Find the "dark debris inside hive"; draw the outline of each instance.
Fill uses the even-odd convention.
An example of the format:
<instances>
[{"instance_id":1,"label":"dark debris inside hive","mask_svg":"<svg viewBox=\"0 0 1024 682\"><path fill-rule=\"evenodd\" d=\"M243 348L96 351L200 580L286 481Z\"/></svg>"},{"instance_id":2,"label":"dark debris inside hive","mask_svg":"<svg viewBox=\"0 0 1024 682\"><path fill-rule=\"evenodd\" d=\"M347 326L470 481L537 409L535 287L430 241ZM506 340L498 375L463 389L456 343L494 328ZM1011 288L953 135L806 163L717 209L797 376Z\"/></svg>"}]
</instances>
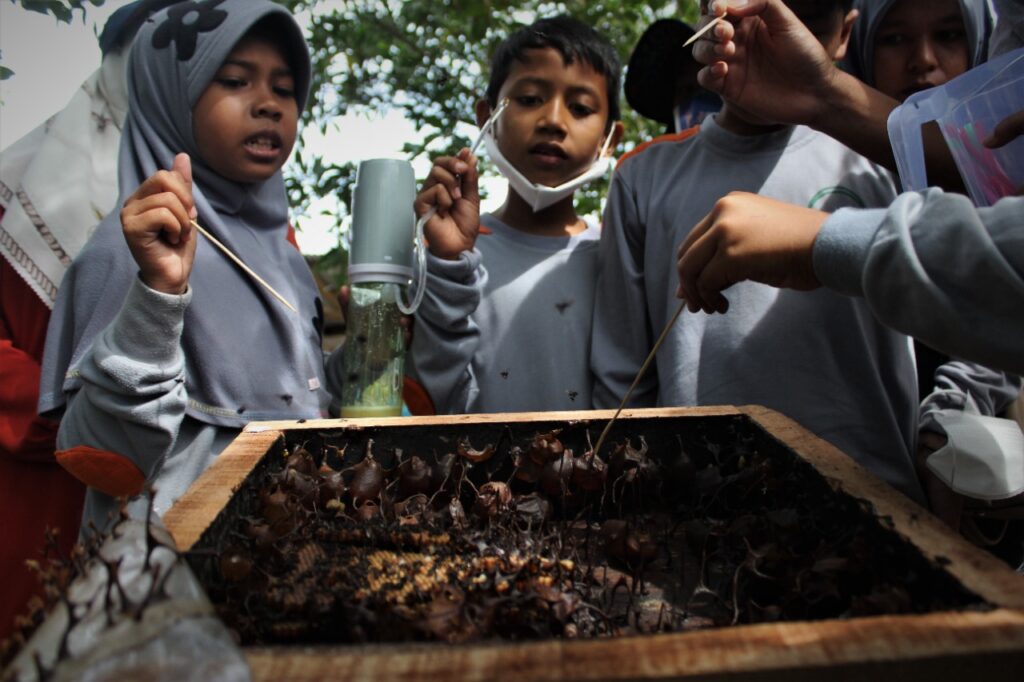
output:
<instances>
[{"instance_id":1,"label":"dark debris inside hive","mask_svg":"<svg viewBox=\"0 0 1024 682\"><path fill-rule=\"evenodd\" d=\"M302 442L280 443L257 467L188 557L224 620L246 644L281 643L514 640L600 637L718 627L736 624L985 608L986 604L875 517L865 503L834 491L812 467L745 417L624 420L598 458L592 454L591 435L604 424L558 422L500 425L428 426L375 428L319 433Z\"/></svg>"}]
</instances>

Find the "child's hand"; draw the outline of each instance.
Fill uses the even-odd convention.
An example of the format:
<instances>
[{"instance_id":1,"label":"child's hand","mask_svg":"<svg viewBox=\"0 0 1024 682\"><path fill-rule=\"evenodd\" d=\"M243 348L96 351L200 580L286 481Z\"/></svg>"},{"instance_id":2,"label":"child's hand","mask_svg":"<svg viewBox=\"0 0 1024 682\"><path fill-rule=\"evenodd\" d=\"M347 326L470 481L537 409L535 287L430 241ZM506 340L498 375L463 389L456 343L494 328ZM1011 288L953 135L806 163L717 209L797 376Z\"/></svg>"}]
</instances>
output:
<instances>
[{"instance_id":1,"label":"child's hand","mask_svg":"<svg viewBox=\"0 0 1024 682\"><path fill-rule=\"evenodd\" d=\"M139 268L143 282L154 290L171 294L182 294L187 290L189 277L193 264L197 239L189 220L197 216L192 195L192 177L190 160L187 154L176 155L171 171L159 171L147 179L125 203L120 215L126 241Z\"/></svg>"},{"instance_id":2,"label":"child's hand","mask_svg":"<svg viewBox=\"0 0 1024 682\"><path fill-rule=\"evenodd\" d=\"M776 123L813 124L826 110L825 93L830 92L838 70L819 41L781 0L753 0L741 3L731 0L702 0L703 15L696 28L700 29L728 7L730 20L722 22L706 33L694 44L693 57L705 66L698 75L699 83L742 110Z\"/></svg>"},{"instance_id":3,"label":"child's hand","mask_svg":"<svg viewBox=\"0 0 1024 682\"><path fill-rule=\"evenodd\" d=\"M479 232L480 204L478 184L477 159L464 147L456 157L438 157L429 175L415 201L414 206L417 216L422 217L432 208L436 208L438 212L425 223L424 231L431 253L440 258L455 261L463 251L472 249Z\"/></svg>"},{"instance_id":4,"label":"child's hand","mask_svg":"<svg viewBox=\"0 0 1024 682\"><path fill-rule=\"evenodd\" d=\"M992 148L998 148L1008 144L1015 139L1024 135L1024 109L1005 118L997 125L992 134L987 137L982 143L987 147Z\"/></svg>"},{"instance_id":5,"label":"child's hand","mask_svg":"<svg viewBox=\"0 0 1024 682\"><path fill-rule=\"evenodd\" d=\"M821 284L813 270L813 244L828 214L749 193L732 192L716 202L712 211L693 228L677 252L677 267L680 282L676 295L685 299L691 312L702 310L707 313L728 311L728 302L721 292L736 283L749 280L777 287L805 290L817 288Z\"/></svg>"},{"instance_id":6,"label":"child's hand","mask_svg":"<svg viewBox=\"0 0 1024 682\"><path fill-rule=\"evenodd\" d=\"M1001 121L994 130L983 142L985 146L993 149L1001 147L1024 135L1024 110L1022 110L1010 115ZM1016 196L1024 196L1024 186L1017 188Z\"/></svg>"}]
</instances>

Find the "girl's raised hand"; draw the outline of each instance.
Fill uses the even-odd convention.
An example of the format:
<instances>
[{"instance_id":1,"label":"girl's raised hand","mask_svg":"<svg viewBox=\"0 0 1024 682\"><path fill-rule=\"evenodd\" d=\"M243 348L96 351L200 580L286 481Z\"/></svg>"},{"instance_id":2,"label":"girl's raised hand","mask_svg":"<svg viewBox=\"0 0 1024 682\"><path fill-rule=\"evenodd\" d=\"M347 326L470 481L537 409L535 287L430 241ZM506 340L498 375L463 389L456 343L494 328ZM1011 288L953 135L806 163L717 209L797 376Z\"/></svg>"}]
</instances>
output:
<instances>
[{"instance_id":1,"label":"girl's raised hand","mask_svg":"<svg viewBox=\"0 0 1024 682\"><path fill-rule=\"evenodd\" d=\"M134 259L138 265L143 282L154 290L171 294L181 294L186 291L195 253L197 239L190 222L197 214L192 195L192 177L190 157L182 152L175 157L171 170L162 170L149 177L125 202L120 214L124 235Z\"/></svg>"},{"instance_id":2,"label":"girl's raised hand","mask_svg":"<svg viewBox=\"0 0 1024 682\"><path fill-rule=\"evenodd\" d=\"M431 253L442 259L456 260L462 252L473 248L479 232L480 222L480 200L478 186L477 159L464 147L455 157L440 157L436 159L429 175L415 201L414 206L417 216L422 217L432 208L436 208L437 213L424 224L424 231Z\"/></svg>"}]
</instances>

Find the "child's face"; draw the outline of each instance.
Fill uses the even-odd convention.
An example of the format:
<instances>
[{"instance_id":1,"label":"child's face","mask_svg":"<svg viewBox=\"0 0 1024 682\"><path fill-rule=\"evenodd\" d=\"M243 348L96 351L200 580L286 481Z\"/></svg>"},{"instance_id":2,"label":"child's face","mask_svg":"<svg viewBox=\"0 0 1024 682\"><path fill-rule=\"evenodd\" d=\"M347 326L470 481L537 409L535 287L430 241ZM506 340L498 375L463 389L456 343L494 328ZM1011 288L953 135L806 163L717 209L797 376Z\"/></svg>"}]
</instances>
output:
<instances>
[{"instance_id":1,"label":"child's face","mask_svg":"<svg viewBox=\"0 0 1024 682\"><path fill-rule=\"evenodd\" d=\"M874 40L874 78L877 89L893 98L902 101L915 92L942 84L969 69L970 51L958 0L897 0L881 23Z\"/></svg>"},{"instance_id":2,"label":"child's face","mask_svg":"<svg viewBox=\"0 0 1024 682\"><path fill-rule=\"evenodd\" d=\"M259 182L268 179L284 165L295 143L298 107L294 94L295 85L291 69L277 45L260 38L244 37L234 48L193 108L193 131L201 155L206 164L223 177L242 183Z\"/></svg>"},{"instance_id":3,"label":"child's face","mask_svg":"<svg viewBox=\"0 0 1024 682\"><path fill-rule=\"evenodd\" d=\"M552 47L527 50L527 61L514 63L498 95L500 101L507 97L511 102L495 125L496 140L503 156L531 181L546 186L557 186L580 175L596 160L605 139L609 110L606 77L579 60L567 66L559 52ZM477 119L486 118L490 108L483 101L477 112Z\"/></svg>"}]
</instances>

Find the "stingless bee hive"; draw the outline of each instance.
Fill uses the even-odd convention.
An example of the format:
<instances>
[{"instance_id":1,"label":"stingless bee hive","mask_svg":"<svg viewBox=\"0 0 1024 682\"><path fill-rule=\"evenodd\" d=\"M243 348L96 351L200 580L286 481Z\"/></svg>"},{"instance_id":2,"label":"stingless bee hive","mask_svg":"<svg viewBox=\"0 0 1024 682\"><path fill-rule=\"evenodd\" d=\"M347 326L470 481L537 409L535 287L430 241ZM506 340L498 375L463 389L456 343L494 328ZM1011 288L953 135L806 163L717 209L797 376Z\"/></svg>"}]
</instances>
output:
<instances>
[{"instance_id":1,"label":"stingless bee hive","mask_svg":"<svg viewBox=\"0 0 1024 682\"><path fill-rule=\"evenodd\" d=\"M915 679L1021 679L1024 674L1024 578L965 541L834 448L779 414L760 407L632 410L616 421L600 454L591 450L611 411L265 423L250 425L164 518L224 621L240 638L257 679L573 679L862 679L869 674Z\"/></svg>"}]
</instances>

